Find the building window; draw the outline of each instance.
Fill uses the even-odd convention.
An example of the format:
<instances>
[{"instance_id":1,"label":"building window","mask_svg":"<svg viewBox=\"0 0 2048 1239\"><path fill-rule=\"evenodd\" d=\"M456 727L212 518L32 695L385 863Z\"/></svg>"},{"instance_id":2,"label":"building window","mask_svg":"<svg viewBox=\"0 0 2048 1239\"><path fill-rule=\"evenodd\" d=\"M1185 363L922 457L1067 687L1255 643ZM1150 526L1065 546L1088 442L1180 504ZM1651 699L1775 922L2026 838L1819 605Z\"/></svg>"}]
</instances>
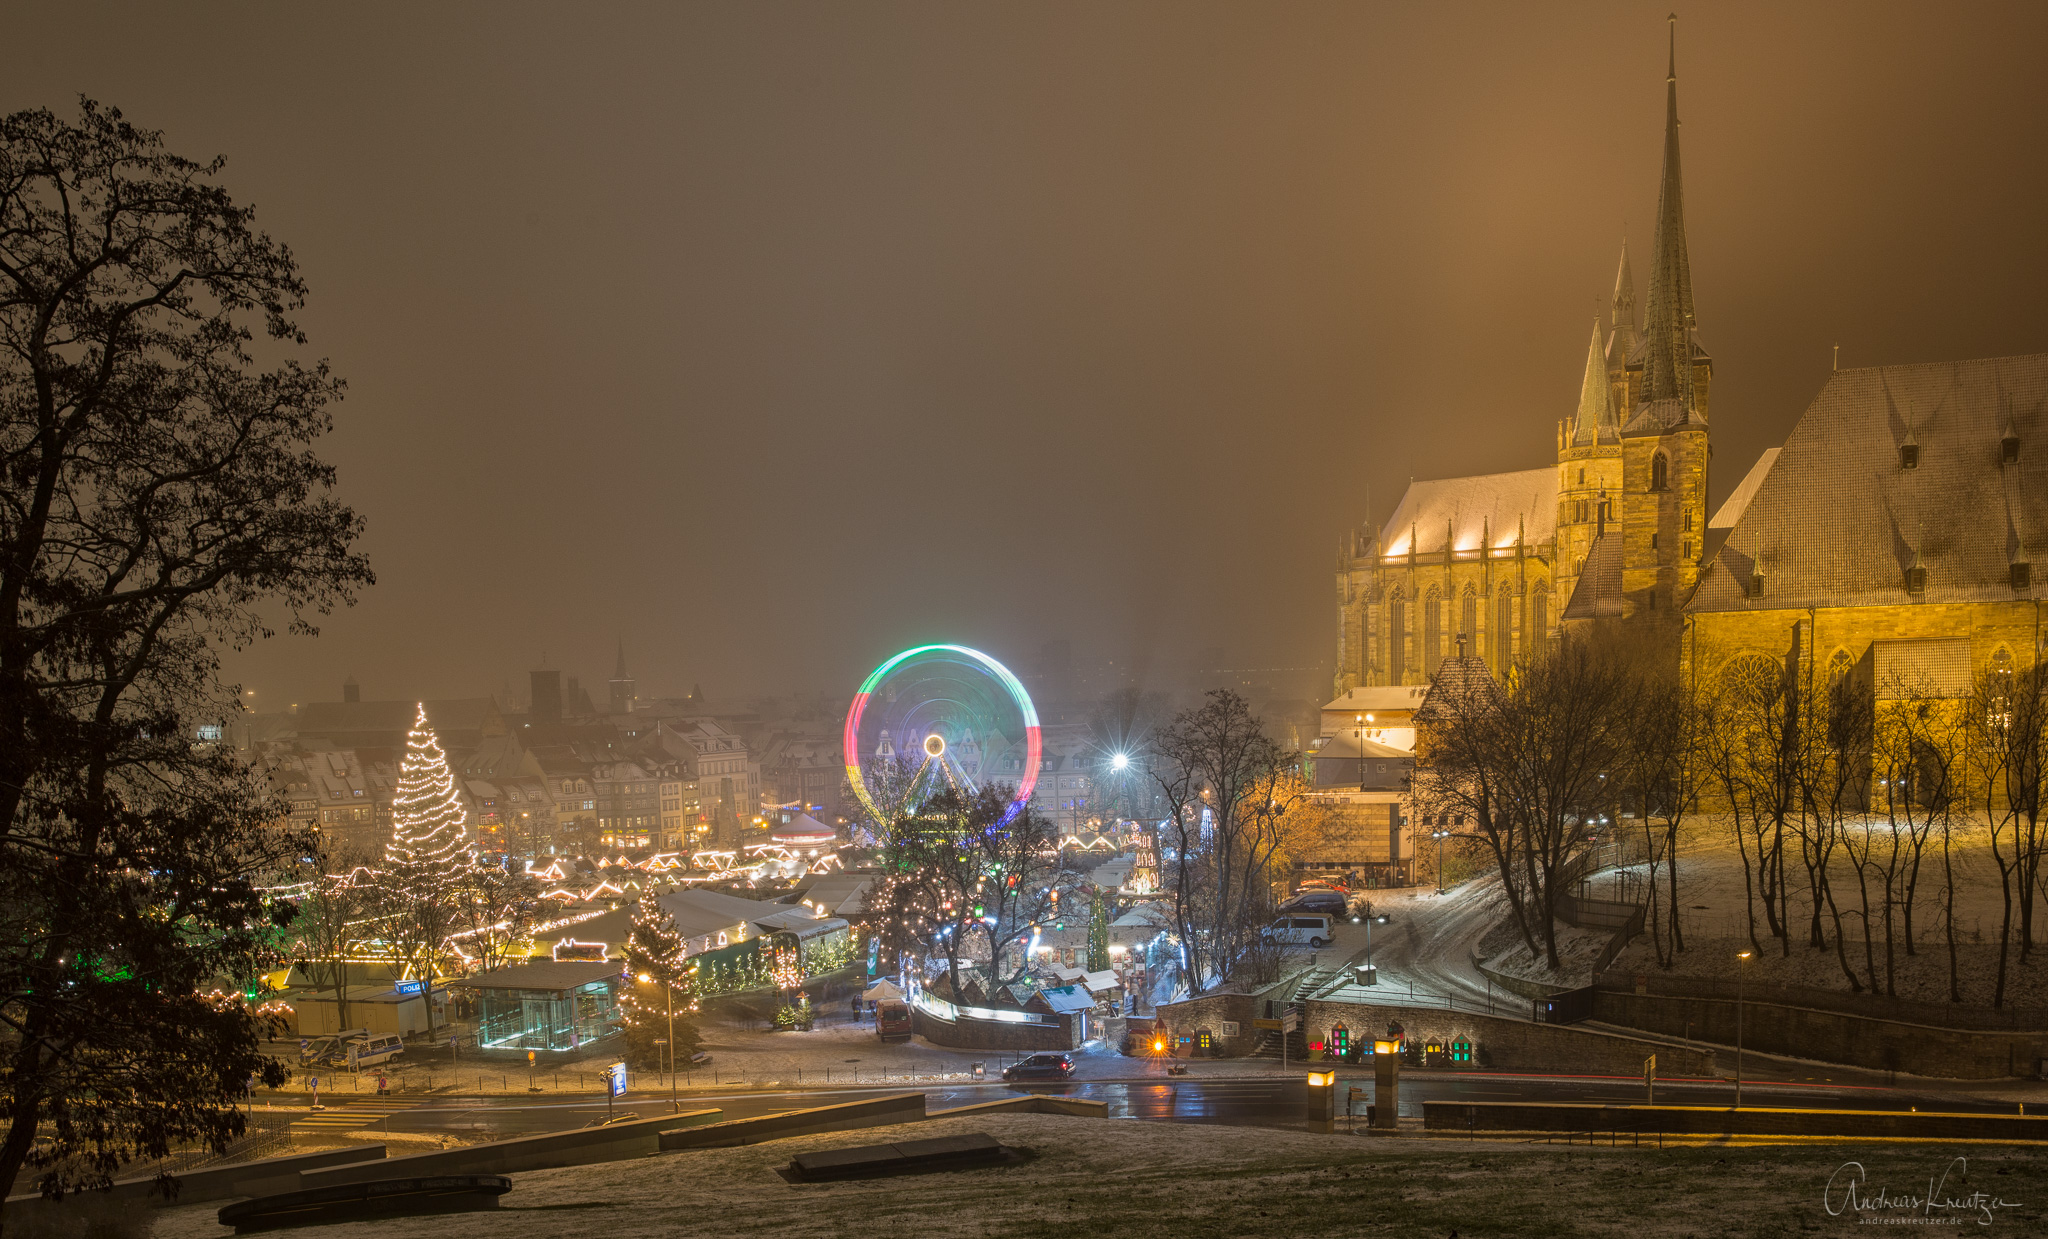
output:
<instances>
[{"instance_id":1,"label":"building window","mask_svg":"<svg viewBox=\"0 0 2048 1239\"><path fill-rule=\"evenodd\" d=\"M1924 593L1926 581L1926 569L1917 563L1907 569L1905 575L1905 587L1909 595L1918 595Z\"/></svg>"},{"instance_id":2,"label":"building window","mask_svg":"<svg viewBox=\"0 0 2048 1239\"><path fill-rule=\"evenodd\" d=\"M1911 443L1901 444L1899 450L1900 466L1901 470L1916 470L1919 456L1919 448L1917 444Z\"/></svg>"},{"instance_id":3,"label":"building window","mask_svg":"<svg viewBox=\"0 0 2048 1239\"><path fill-rule=\"evenodd\" d=\"M1691 561L1693 557L1693 543L1689 540L1682 542L1682 559L1687 562Z\"/></svg>"},{"instance_id":4,"label":"building window","mask_svg":"<svg viewBox=\"0 0 2048 1239\"><path fill-rule=\"evenodd\" d=\"M1425 676L1431 676L1435 673L1441 654L1442 618L1441 598L1433 591L1424 602L1423 637L1423 669Z\"/></svg>"},{"instance_id":5,"label":"building window","mask_svg":"<svg viewBox=\"0 0 2048 1239\"><path fill-rule=\"evenodd\" d=\"M1761 569L1753 570L1747 585L1746 595L1751 598L1762 598L1765 594L1765 579Z\"/></svg>"},{"instance_id":6,"label":"building window","mask_svg":"<svg viewBox=\"0 0 2048 1239\"><path fill-rule=\"evenodd\" d=\"M1492 633L1493 663L1496 671L1503 671L1510 665L1512 654L1513 595L1503 588L1496 601L1496 615Z\"/></svg>"},{"instance_id":7,"label":"building window","mask_svg":"<svg viewBox=\"0 0 2048 1239\"><path fill-rule=\"evenodd\" d=\"M1653 457L1651 473L1650 489L1654 491L1662 491L1667 489L1668 485L1667 475L1668 467L1666 459L1661 453Z\"/></svg>"},{"instance_id":8,"label":"building window","mask_svg":"<svg viewBox=\"0 0 2048 1239\"><path fill-rule=\"evenodd\" d=\"M1682 527L1685 532L1691 532L1693 528L1693 523L1694 519L1692 511L1688 508L1683 514L1683 523Z\"/></svg>"},{"instance_id":9,"label":"building window","mask_svg":"<svg viewBox=\"0 0 2048 1239\"><path fill-rule=\"evenodd\" d=\"M1547 595L1539 591L1530 598L1526 616L1526 628L1524 634L1524 648L1539 657L1547 651Z\"/></svg>"},{"instance_id":10,"label":"building window","mask_svg":"<svg viewBox=\"0 0 2048 1239\"><path fill-rule=\"evenodd\" d=\"M1406 669L1405 646L1405 603L1397 597L1389 606L1389 656L1390 682L1394 684L1403 683Z\"/></svg>"},{"instance_id":11,"label":"building window","mask_svg":"<svg viewBox=\"0 0 2048 1239\"><path fill-rule=\"evenodd\" d=\"M1650 546L1653 551L1659 548L1659 536L1656 532L1652 532Z\"/></svg>"},{"instance_id":12,"label":"building window","mask_svg":"<svg viewBox=\"0 0 2048 1239\"><path fill-rule=\"evenodd\" d=\"M1478 600L1476 594L1468 591L1463 598L1461 620L1461 631L1465 639L1461 652L1477 658L1481 652L1478 642Z\"/></svg>"},{"instance_id":13,"label":"building window","mask_svg":"<svg viewBox=\"0 0 2048 1239\"><path fill-rule=\"evenodd\" d=\"M2030 589L2031 584L2030 571L2030 564L2024 560L2010 564L2010 576L2011 588L2018 591L2024 591Z\"/></svg>"}]
</instances>

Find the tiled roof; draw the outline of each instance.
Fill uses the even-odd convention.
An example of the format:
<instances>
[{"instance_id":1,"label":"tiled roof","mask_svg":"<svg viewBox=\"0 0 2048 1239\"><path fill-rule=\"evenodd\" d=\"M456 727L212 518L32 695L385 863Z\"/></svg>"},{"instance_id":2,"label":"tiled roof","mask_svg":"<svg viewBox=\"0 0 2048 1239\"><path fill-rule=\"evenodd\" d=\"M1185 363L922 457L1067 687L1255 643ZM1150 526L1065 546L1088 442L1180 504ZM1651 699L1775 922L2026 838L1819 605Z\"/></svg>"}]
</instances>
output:
<instances>
[{"instance_id":1,"label":"tiled roof","mask_svg":"<svg viewBox=\"0 0 2048 1239\"><path fill-rule=\"evenodd\" d=\"M1715 612L1803 607L2039 599L2048 595L2039 572L2024 591L2011 589L2011 563L2048 564L2048 354L1982 360L1895 366L1836 372L1814 400L1755 489L1718 554L1705 567L1687 610ZM1924 592L1908 595L1904 577L1917 552L1926 571ZM2009 425L2018 437L2018 460L2004 465L2001 442ZM1763 597L1748 597L1744 588L1760 559L1765 580ZM1917 448L1917 467L1902 468L1899 448L1910 433Z\"/></svg>"},{"instance_id":2,"label":"tiled roof","mask_svg":"<svg viewBox=\"0 0 2048 1239\"><path fill-rule=\"evenodd\" d=\"M1615 617L1623 616L1623 539L1619 527L1597 535L1589 550L1573 592L1561 618L1569 620Z\"/></svg>"},{"instance_id":3,"label":"tiled roof","mask_svg":"<svg viewBox=\"0 0 2048 1239\"><path fill-rule=\"evenodd\" d=\"M1416 721L1425 723L1456 714L1461 708L1460 703L1472 694L1487 691L1493 686L1493 679L1483 660L1475 656L1450 656L1441 661L1422 704L1415 714Z\"/></svg>"},{"instance_id":4,"label":"tiled roof","mask_svg":"<svg viewBox=\"0 0 2048 1239\"><path fill-rule=\"evenodd\" d=\"M1411 483L1386 525L1384 554L1407 555L1412 530L1418 543L1418 555L1442 554L1447 527L1458 550L1478 550L1484 535L1494 547L1512 546L1519 530L1528 546L1551 542L1556 527L1558 475L1555 465L1537 469Z\"/></svg>"},{"instance_id":5,"label":"tiled roof","mask_svg":"<svg viewBox=\"0 0 2048 1239\"><path fill-rule=\"evenodd\" d=\"M535 960L452 982L455 987L567 991L609 977L619 976L622 966L619 962L579 962Z\"/></svg>"}]
</instances>

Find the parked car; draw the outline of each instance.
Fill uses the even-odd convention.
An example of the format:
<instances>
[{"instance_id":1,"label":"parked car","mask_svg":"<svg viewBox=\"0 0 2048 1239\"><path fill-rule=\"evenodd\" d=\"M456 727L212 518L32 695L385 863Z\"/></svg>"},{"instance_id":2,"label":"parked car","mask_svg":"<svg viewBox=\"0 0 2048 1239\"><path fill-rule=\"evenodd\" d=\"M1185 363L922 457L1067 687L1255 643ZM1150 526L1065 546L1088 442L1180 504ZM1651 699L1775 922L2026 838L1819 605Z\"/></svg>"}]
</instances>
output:
<instances>
[{"instance_id":1,"label":"parked car","mask_svg":"<svg viewBox=\"0 0 2048 1239\"><path fill-rule=\"evenodd\" d=\"M1328 915L1308 915L1296 914L1277 918L1265 932L1269 936L1286 945L1304 946L1319 949L1333 941L1332 917Z\"/></svg>"},{"instance_id":2,"label":"parked car","mask_svg":"<svg viewBox=\"0 0 2048 1239\"><path fill-rule=\"evenodd\" d=\"M1073 1074L1075 1069L1073 1061L1066 1053L1039 1053L1030 1056L1005 1068L1001 1076L1006 1080L1039 1079L1069 1079Z\"/></svg>"},{"instance_id":3,"label":"parked car","mask_svg":"<svg viewBox=\"0 0 2048 1239\"><path fill-rule=\"evenodd\" d=\"M1278 911L1282 913L1315 913L1341 917L1348 907L1348 899L1344 893L1332 890L1312 890L1300 892L1279 905Z\"/></svg>"},{"instance_id":4,"label":"parked car","mask_svg":"<svg viewBox=\"0 0 2048 1239\"><path fill-rule=\"evenodd\" d=\"M340 1037L327 1053L324 1059L328 1065L340 1068L351 1066L350 1051L354 1050L353 1065L358 1068L384 1063L403 1052L403 1043L397 1034L372 1034L364 1033L351 1037Z\"/></svg>"}]
</instances>

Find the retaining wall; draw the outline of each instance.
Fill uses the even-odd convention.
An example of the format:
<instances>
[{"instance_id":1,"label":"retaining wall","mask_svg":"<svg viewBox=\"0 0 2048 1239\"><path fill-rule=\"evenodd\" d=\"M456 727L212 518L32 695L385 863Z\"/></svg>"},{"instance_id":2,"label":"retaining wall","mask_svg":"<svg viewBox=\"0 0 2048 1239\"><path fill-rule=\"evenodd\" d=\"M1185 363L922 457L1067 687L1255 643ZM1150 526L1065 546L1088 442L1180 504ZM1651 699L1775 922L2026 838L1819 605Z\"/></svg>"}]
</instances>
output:
<instances>
[{"instance_id":1,"label":"retaining wall","mask_svg":"<svg viewBox=\"0 0 2048 1239\"><path fill-rule=\"evenodd\" d=\"M1157 1019L1175 1039L1174 1046L1180 1050L1179 1036L1194 1038L1200 1029L1206 1027L1212 1034L1211 1057L1240 1057L1251 1053L1258 1043L1259 1034L1253 1023L1255 1011L1262 1008L1253 995L1233 992L1207 995L1156 1007ZM1224 1022L1236 1023L1239 1031L1235 1037L1225 1037ZM1191 1039L1190 1047L1199 1044Z\"/></svg>"},{"instance_id":2,"label":"retaining wall","mask_svg":"<svg viewBox=\"0 0 2048 1239\"><path fill-rule=\"evenodd\" d=\"M748 1145L787 1137L920 1121L925 1118L925 1093L915 1092L828 1106L811 1108L755 1118L710 1123L659 1133L658 1151L671 1152L686 1149Z\"/></svg>"},{"instance_id":3,"label":"retaining wall","mask_svg":"<svg viewBox=\"0 0 2048 1239\"><path fill-rule=\"evenodd\" d=\"M982 1114L1004 1112L1049 1113L1086 1117L1107 1118L1108 1103L1058 1095L1038 1094L1011 1097L940 1111L927 1112L926 1117L930 1119L978 1116Z\"/></svg>"},{"instance_id":4,"label":"retaining wall","mask_svg":"<svg viewBox=\"0 0 2048 1239\"><path fill-rule=\"evenodd\" d=\"M302 1172L360 1163L383 1165L387 1147L379 1144L315 1152L205 1168L175 1177L177 1194L168 1198L158 1192L155 1176L117 1180L110 1191L77 1193L68 1200L121 1201L125 1206L160 1207L299 1190ZM46 1222L60 1217L66 1202L49 1202L29 1193L8 1198L4 1209L7 1222L36 1220Z\"/></svg>"},{"instance_id":5,"label":"retaining wall","mask_svg":"<svg viewBox=\"0 0 2048 1239\"><path fill-rule=\"evenodd\" d=\"M663 1131L716 1122L723 1110L709 1109L506 1140L386 1159L378 1162L310 1171L301 1176L300 1188L309 1189L382 1179L440 1175L497 1174L597 1163L646 1156L661 1151Z\"/></svg>"},{"instance_id":6,"label":"retaining wall","mask_svg":"<svg viewBox=\"0 0 2048 1239\"><path fill-rule=\"evenodd\" d=\"M1625 1035L1567 1025L1540 1024L1453 1010L1349 1002L1311 1001L1305 1004L1304 1029L1309 1041L1327 1040L1331 1028L1341 1020L1355 1039L1384 1037L1389 1020L1401 1023L1410 1042L1435 1040L1447 1044L1463 1036L1474 1044L1476 1066L1500 1069L1640 1076L1644 1059L1655 1054L1660 1076L1716 1076L1716 1053L1632 1038Z\"/></svg>"},{"instance_id":7,"label":"retaining wall","mask_svg":"<svg viewBox=\"0 0 2048 1239\"><path fill-rule=\"evenodd\" d=\"M1424 1101L1424 1130L1485 1132L1630 1133L1678 1135L1772 1135L1824 1137L1985 1140L2003 1142L2048 1140L2048 1117L1959 1113L1709 1107L1583 1105L1564 1103L1455 1102Z\"/></svg>"},{"instance_id":8,"label":"retaining wall","mask_svg":"<svg viewBox=\"0 0 2048 1239\"><path fill-rule=\"evenodd\" d=\"M2043 1056L2048 1056L2048 1028L2019 1031L1974 1030L1883 1020L1836 1011L1744 1001L1741 1005L1741 1039L1746 1050L1945 1078L1980 1079L2041 1075ZM1733 1046L1737 1039L1737 1001L1728 998L1626 993L1601 988L1593 993L1593 1018L1601 1022Z\"/></svg>"}]
</instances>

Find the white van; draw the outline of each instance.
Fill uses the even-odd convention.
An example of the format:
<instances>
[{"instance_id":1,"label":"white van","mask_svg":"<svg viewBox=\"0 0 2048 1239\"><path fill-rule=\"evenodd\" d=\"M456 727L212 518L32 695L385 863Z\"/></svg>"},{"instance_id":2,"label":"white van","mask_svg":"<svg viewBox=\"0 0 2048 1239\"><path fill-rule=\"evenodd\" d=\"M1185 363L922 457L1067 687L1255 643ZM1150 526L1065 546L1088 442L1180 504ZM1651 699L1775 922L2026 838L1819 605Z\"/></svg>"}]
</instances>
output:
<instances>
[{"instance_id":1,"label":"white van","mask_svg":"<svg viewBox=\"0 0 2048 1239\"><path fill-rule=\"evenodd\" d=\"M353 1066L360 1068L381 1064L403 1052L402 1040L397 1034L361 1034L354 1037L341 1037L326 1058L330 1066L345 1068L350 1066L350 1049L355 1049Z\"/></svg>"},{"instance_id":2,"label":"white van","mask_svg":"<svg viewBox=\"0 0 2048 1239\"><path fill-rule=\"evenodd\" d=\"M1333 941L1333 919L1330 915L1310 914L1290 914L1276 919L1265 932L1271 937L1287 945L1304 946L1319 949Z\"/></svg>"}]
</instances>

